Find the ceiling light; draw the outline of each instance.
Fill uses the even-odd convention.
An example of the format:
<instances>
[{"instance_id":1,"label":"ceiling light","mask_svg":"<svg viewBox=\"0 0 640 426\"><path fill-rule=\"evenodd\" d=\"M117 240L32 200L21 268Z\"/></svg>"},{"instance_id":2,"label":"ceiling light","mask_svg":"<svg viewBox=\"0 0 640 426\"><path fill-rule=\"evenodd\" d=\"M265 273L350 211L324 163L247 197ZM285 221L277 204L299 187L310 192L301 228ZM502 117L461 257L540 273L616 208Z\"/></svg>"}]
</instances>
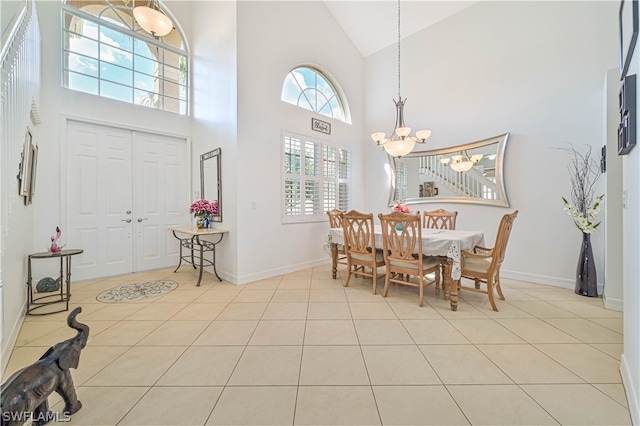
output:
<instances>
[{"instance_id":1,"label":"ceiling light","mask_svg":"<svg viewBox=\"0 0 640 426\"><path fill-rule=\"evenodd\" d=\"M150 0L148 4L143 6L138 6L133 9L133 14L137 22L141 28L155 37L159 37L167 35L173 28L173 24L170 18L160 11L157 0Z\"/></svg>"},{"instance_id":2,"label":"ceiling light","mask_svg":"<svg viewBox=\"0 0 640 426\"><path fill-rule=\"evenodd\" d=\"M466 151L463 151L463 154L455 155L451 157L451 162L450 164L451 168L458 172L465 172L469 170L482 159L483 155L481 154L475 154L469 157Z\"/></svg>"},{"instance_id":3,"label":"ceiling light","mask_svg":"<svg viewBox=\"0 0 640 426\"><path fill-rule=\"evenodd\" d=\"M405 126L403 112L404 105L406 98L403 100L400 94L400 63L400 46L401 42L400 19L400 0L398 0L398 100L393 99L396 106L396 121L394 129L390 137L385 139L386 134L383 132L375 132L370 137L390 155L397 157L401 157L411 152L416 143L424 143L431 135L431 130L421 130L417 132L415 137L411 135L411 128Z\"/></svg>"}]
</instances>

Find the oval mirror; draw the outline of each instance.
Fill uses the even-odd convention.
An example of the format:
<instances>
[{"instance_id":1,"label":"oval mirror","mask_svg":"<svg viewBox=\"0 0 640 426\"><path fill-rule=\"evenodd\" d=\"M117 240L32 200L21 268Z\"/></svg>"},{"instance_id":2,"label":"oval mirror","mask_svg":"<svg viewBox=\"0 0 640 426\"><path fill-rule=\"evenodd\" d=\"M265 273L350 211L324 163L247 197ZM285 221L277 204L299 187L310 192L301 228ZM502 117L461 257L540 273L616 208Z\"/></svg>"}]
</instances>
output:
<instances>
[{"instance_id":1,"label":"oval mirror","mask_svg":"<svg viewBox=\"0 0 640 426\"><path fill-rule=\"evenodd\" d=\"M428 151L415 151L399 158L393 158L393 171L391 182L390 205L401 201L407 204L437 202L470 203L509 207L503 179L503 157L509 133L458 146Z\"/></svg>"},{"instance_id":2,"label":"oval mirror","mask_svg":"<svg viewBox=\"0 0 640 426\"><path fill-rule=\"evenodd\" d=\"M217 222L222 222L221 181L221 148L216 149L200 155L201 197L210 201L215 204L217 201L218 209L218 214L210 217L210 220Z\"/></svg>"}]
</instances>

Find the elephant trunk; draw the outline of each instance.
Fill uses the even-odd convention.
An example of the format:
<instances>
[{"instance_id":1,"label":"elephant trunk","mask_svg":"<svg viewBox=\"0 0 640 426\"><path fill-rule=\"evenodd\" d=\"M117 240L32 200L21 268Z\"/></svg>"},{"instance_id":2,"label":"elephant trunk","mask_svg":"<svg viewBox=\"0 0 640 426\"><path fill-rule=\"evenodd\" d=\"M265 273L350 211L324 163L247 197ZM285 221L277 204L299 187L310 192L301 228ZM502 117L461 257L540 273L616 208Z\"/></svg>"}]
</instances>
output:
<instances>
[{"instance_id":1,"label":"elephant trunk","mask_svg":"<svg viewBox=\"0 0 640 426\"><path fill-rule=\"evenodd\" d=\"M77 322L76 319L77 314L82 311L82 307L76 307L69 315L67 319L67 323L69 327L79 331L75 338L80 342L80 348L84 348L88 339L89 333L89 328L87 325Z\"/></svg>"}]
</instances>

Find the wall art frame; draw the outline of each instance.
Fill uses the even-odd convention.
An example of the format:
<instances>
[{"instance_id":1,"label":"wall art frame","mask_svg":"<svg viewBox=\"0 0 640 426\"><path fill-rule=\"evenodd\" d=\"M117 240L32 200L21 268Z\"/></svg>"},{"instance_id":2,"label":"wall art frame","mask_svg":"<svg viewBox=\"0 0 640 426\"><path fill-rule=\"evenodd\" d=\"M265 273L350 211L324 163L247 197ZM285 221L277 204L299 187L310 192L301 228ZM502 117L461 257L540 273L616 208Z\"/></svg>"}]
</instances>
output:
<instances>
[{"instance_id":1,"label":"wall art frame","mask_svg":"<svg viewBox=\"0 0 640 426\"><path fill-rule=\"evenodd\" d=\"M636 90L636 74L625 76L619 94L619 104L620 122L618 126L618 155L625 155L629 153L637 143L637 128L636 117L637 113Z\"/></svg>"},{"instance_id":2,"label":"wall art frame","mask_svg":"<svg viewBox=\"0 0 640 426\"><path fill-rule=\"evenodd\" d=\"M639 27L638 0L622 0L620 4L619 13L619 29L620 51L620 67L621 71L620 80L623 81L627 74L635 48L638 36Z\"/></svg>"},{"instance_id":3,"label":"wall art frame","mask_svg":"<svg viewBox=\"0 0 640 426\"><path fill-rule=\"evenodd\" d=\"M17 176L19 183L19 195L24 196L28 196L30 188L30 167L32 148L31 150L32 140L32 135L30 129L27 127L25 134L25 139L23 143L23 151L21 155L21 159L18 176Z\"/></svg>"}]
</instances>

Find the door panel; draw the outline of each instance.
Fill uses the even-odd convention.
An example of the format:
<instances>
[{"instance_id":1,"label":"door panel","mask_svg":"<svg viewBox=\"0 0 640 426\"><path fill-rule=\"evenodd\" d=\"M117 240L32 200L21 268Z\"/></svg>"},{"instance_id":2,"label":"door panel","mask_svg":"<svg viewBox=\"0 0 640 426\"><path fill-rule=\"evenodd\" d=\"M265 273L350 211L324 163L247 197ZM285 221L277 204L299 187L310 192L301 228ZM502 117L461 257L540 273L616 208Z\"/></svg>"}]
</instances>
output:
<instances>
[{"instance_id":1,"label":"door panel","mask_svg":"<svg viewBox=\"0 0 640 426\"><path fill-rule=\"evenodd\" d=\"M132 193L132 162L131 150L132 136L130 131L85 123L70 121L68 125L67 158L67 222L69 247L82 248L85 252L74 264L74 278L83 279L128 273L133 271L132 222L127 222L131 217Z\"/></svg>"},{"instance_id":2,"label":"door panel","mask_svg":"<svg viewBox=\"0 0 640 426\"><path fill-rule=\"evenodd\" d=\"M185 140L171 137L140 132L135 135L135 145L137 164L142 165L135 170L136 189L143 193L135 197L136 203L135 207L136 235L135 249L136 270L145 270L171 266L177 264L178 241L168 232L168 227L186 223L189 219L188 162L188 147Z\"/></svg>"}]
</instances>

